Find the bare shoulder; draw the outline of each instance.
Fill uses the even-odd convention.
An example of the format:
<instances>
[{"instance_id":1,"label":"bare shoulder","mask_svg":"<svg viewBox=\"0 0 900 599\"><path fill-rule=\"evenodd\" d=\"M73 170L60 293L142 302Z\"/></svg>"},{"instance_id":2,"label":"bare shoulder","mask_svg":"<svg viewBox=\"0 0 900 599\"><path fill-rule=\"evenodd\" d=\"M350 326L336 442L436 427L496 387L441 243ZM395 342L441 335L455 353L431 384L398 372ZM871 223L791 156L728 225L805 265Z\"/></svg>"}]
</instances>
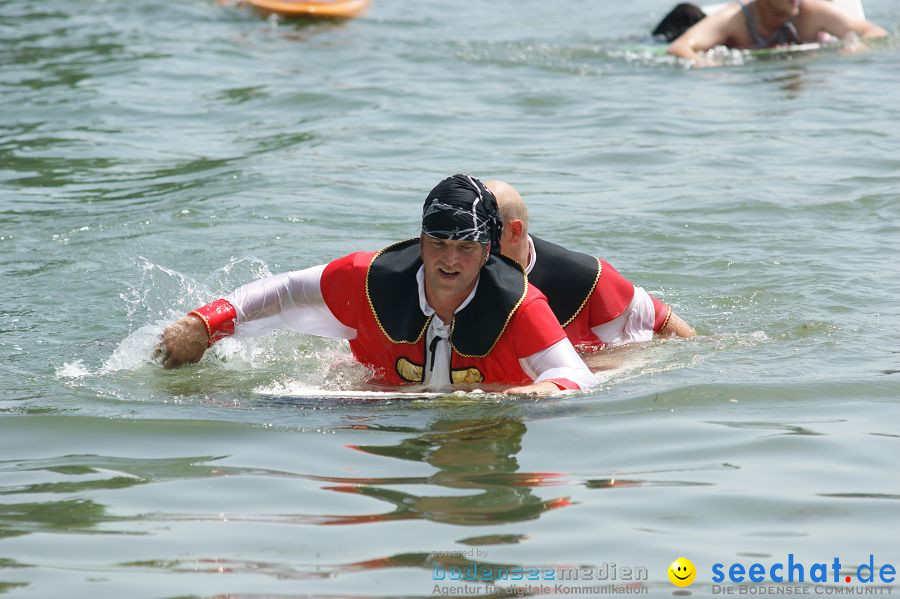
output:
<instances>
[{"instance_id":1,"label":"bare shoulder","mask_svg":"<svg viewBox=\"0 0 900 599\"><path fill-rule=\"evenodd\" d=\"M730 47L745 47L752 44L746 18L739 2L732 2L709 18L718 18L718 26L722 36L724 44Z\"/></svg>"},{"instance_id":2,"label":"bare shoulder","mask_svg":"<svg viewBox=\"0 0 900 599\"><path fill-rule=\"evenodd\" d=\"M732 2L702 19L686 31L676 42L677 43L689 45L694 51L703 51L718 45L730 45L740 27L741 11L738 2Z\"/></svg>"},{"instance_id":3,"label":"bare shoulder","mask_svg":"<svg viewBox=\"0 0 900 599\"><path fill-rule=\"evenodd\" d=\"M719 27L732 27L736 24L741 22L743 18L741 7L737 1L728 3L709 15L702 20Z\"/></svg>"},{"instance_id":4,"label":"bare shoulder","mask_svg":"<svg viewBox=\"0 0 900 599\"><path fill-rule=\"evenodd\" d=\"M827 33L842 39L848 32L855 31L863 34L868 26L867 22L843 10L833 2L825 0L802 0L799 13L796 21L801 38L805 40L815 40L820 33Z\"/></svg>"}]
</instances>

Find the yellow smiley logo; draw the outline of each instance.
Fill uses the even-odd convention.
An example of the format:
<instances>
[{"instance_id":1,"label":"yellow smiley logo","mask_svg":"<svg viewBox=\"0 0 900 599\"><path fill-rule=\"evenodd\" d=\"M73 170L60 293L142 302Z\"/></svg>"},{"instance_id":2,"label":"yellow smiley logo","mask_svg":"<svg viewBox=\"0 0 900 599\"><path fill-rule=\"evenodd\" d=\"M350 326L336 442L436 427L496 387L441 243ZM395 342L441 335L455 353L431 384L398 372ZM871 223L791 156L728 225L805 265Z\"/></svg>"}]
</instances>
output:
<instances>
[{"instance_id":1,"label":"yellow smiley logo","mask_svg":"<svg viewBox=\"0 0 900 599\"><path fill-rule=\"evenodd\" d=\"M673 585L680 587L687 587L693 582L696 576L696 569L693 563L684 557L680 557L669 566L668 572L668 576Z\"/></svg>"}]
</instances>

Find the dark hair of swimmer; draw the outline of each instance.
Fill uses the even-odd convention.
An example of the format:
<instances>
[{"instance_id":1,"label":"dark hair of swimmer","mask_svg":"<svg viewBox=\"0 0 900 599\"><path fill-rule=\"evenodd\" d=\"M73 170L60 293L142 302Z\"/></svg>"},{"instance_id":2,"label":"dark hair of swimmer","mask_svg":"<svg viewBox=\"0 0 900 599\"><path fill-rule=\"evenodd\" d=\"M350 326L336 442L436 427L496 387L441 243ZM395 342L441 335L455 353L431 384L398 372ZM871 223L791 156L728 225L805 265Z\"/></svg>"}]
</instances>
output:
<instances>
[{"instance_id":1,"label":"dark hair of swimmer","mask_svg":"<svg viewBox=\"0 0 900 599\"><path fill-rule=\"evenodd\" d=\"M652 36L660 36L667 42L671 42L680 36L697 22L703 19L706 15L698 6L688 3L680 3L666 15L652 32Z\"/></svg>"}]
</instances>

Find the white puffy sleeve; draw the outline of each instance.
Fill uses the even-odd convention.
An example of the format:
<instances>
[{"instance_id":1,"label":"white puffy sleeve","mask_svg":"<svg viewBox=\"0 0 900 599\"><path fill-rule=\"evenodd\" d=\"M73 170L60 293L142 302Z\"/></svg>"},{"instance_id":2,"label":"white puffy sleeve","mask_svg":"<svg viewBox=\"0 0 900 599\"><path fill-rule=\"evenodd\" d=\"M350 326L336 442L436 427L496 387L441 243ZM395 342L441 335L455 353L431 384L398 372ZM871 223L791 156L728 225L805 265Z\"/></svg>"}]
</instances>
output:
<instances>
[{"instance_id":1,"label":"white puffy sleeve","mask_svg":"<svg viewBox=\"0 0 900 599\"><path fill-rule=\"evenodd\" d=\"M650 295L641 287L635 286L632 301L620 316L609 322L593 327L592 330L597 337L607 345L618 345L636 342L648 341L652 339L656 314L653 302Z\"/></svg>"},{"instance_id":2,"label":"white puffy sleeve","mask_svg":"<svg viewBox=\"0 0 900 599\"><path fill-rule=\"evenodd\" d=\"M549 347L520 360L520 364L525 372L537 383L542 381L549 380L566 389L587 389L597 384L596 379L572 345L567 337Z\"/></svg>"},{"instance_id":3,"label":"white puffy sleeve","mask_svg":"<svg viewBox=\"0 0 900 599\"><path fill-rule=\"evenodd\" d=\"M289 272L261 279L240 287L224 298L234 306L237 315L235 323L235 336L257 336L276 329L287 329L320 336L343 339L352 339L356 337L356 330L345 326L332 314L325 302L320 287L320 280L326 264L306 269Z\"/></svg>"}]
</instances>

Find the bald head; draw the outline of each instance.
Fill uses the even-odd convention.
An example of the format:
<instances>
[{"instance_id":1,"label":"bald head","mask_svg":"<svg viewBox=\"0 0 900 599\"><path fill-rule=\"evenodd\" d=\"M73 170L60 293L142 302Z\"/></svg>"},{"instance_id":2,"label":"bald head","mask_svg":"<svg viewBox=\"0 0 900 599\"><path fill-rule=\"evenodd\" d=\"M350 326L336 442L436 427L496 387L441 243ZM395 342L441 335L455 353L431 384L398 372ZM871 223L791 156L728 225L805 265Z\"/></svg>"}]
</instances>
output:
<instances>
[{"instance_id":1,"label":"bald head","mask_svg":"<svg viewBox=\"0 0 900 599\"><path fill-rule=\"evenodd\" d=\"M491 191L496 198L503 227L500 244L502 253L520 263L523 267L527 267L530 257L530 247L527 239L528 211L520 195L514 187L500 180L484 181L485 187Z\"/></svg>"},{"instance_id":2,"label":"bald head","mask_svg":"<svg viewBox=\"0 0 900 599\"><path fill-rule=\"evenodd\" d=\"M487 188L496 196L502 222L505 224L515 220L520 220L523 224L526 233L527 232L528 218L528 211L518 191L511 185L503 181L497 180L489 180L484 183Z\"/></svg>"}]
</instances>

